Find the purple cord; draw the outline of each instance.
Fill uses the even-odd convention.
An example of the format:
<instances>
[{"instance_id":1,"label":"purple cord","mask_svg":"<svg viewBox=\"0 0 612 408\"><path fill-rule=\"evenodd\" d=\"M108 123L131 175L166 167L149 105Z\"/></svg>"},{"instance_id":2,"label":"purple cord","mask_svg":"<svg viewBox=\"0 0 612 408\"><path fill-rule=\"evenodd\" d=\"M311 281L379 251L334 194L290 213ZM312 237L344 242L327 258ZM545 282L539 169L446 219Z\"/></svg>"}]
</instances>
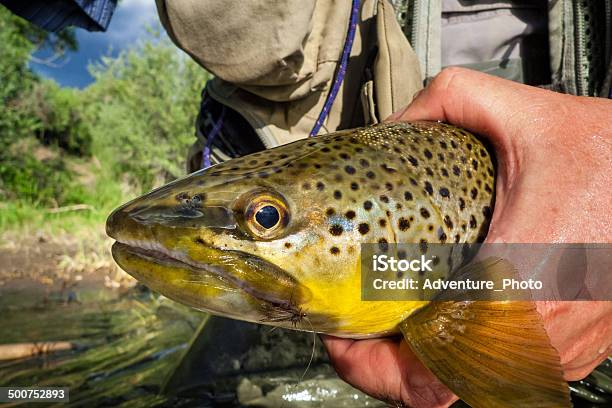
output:
<instances>
[{"instance_id":1,"label":"purple cord","mask_svg":"<svg viewBox=\"0 0 612 408\"><path fill-rule=\"evenodd\" d=\"M342 83L345 75L349 57L354 39L356 30L360 5L360 0L353 0L349 28L337 74L330 92L328 95L322 110L310 133L310 137L316 136L328 115Z\"/></svg>"},{"instance_id":2,"label":"purple cord","mask_svg":"<svg viewBox=\"0 0 612 408\"><path fill-rule=\"evenodd\" d=\"M202 153L203 157L202 164L202 169L207 169L205 168L211 167L211 152L212 144L215 138L218 134L222 127L225 114L225 107L223 104L220 116L216 123L214 125L209 135L207 135L207 141Z\"/></svg>"}]
</instances>

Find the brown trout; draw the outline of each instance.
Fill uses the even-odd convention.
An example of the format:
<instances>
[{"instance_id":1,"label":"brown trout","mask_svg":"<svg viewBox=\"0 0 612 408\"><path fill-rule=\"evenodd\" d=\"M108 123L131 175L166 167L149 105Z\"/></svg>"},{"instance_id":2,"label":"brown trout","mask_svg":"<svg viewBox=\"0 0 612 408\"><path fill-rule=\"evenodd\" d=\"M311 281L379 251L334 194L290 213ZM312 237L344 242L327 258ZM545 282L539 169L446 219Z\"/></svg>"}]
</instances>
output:
<instances>
[{"instance_id":1,"label":"brown trout","mask_svg":"<svg viewBox=\"0 0 612 408\"><path fill-rule=\"evenodd\" d=\"M181 303L222 316L302 330L356 338L391 335L401 332L419 358L454 392L473 407L569 407L569 390L562 377L558 354L551 345L532 302L484 301L361 301L360 244L374 243L383 247L395 243L471 243L485 240L494 202L495 170L490 153L473 134L442 123L419 122L384 124L306 139L229 161L195 173L153 191L115 210L107 222L107 233L117 241L113 247L113 257L122 268L149 287Z\"/></svg>"}]
</instances>

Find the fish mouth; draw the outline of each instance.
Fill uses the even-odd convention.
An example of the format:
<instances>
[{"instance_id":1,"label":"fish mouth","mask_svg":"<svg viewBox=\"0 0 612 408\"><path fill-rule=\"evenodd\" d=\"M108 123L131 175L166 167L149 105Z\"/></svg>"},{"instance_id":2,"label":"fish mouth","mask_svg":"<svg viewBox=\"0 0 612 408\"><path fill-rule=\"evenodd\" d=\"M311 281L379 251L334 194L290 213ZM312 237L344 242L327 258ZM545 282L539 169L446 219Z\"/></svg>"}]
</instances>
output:
<instances>
[{"instance_id":1,"label":"fish mouth","mask_svg":"<svg viewBox=\"0 0 612 408\"><path fill-rule=\"evenodd\" d=\"M309 291L278 267L262 259L240 251L222 250L210 247L206 248L210 256L211 262L202 262L192 259L182 251L170 250L157 242L118 240L112 245L112 255L121 268L138 280L156 291L174 300L200 310L227 317L259 323L275 323L290 322L293 326L305 316L299 305L306 300ZM245 274L252 275L252 279L241 279Z\"/></svg>"}]
</instances>

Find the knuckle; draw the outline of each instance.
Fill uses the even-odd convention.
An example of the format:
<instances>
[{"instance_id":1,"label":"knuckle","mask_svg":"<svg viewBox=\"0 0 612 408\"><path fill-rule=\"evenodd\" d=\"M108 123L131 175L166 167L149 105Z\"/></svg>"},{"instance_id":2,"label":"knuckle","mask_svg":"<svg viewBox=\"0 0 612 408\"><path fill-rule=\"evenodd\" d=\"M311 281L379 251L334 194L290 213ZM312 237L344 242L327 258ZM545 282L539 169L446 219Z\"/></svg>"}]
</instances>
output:
<instances>
[{"instance_id":1,"label":"knuckle","mask_svg":"<svg viewBox=\"0 0 612 408\"><path fill-rule=\"evenodd\" d=\"M452 88L455 84L458 79L464 78L470 75L471 71L467 69L459 67L447 67L435 76L430 85L431 88L435 91L440 91L445 92Z\"/></svg>"}]
</instances>

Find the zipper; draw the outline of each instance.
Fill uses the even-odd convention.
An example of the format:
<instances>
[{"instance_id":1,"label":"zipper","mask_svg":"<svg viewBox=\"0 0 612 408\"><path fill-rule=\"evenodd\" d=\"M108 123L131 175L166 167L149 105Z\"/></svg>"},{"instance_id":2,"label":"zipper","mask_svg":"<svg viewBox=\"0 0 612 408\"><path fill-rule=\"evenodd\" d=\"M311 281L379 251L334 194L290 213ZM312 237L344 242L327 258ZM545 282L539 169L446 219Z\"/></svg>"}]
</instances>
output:
<instances>
[{"instance_id":1,"label":"zipper","mask_svg":"<svg viewBox=\"0 0 612 408\"><path fill-rule=\"evenodd\" d=\"M585 27L584 14L584 9L581 1L574 1L574 25L575 39L574 43L575 51L575 66L576 90L578 95L588 95L588 67L589 63L587 59L586 52Z\"/></svg>"},{"instance_id":2,"label":"zipper","mask_svg":"<svg viewBox=\"0 0 612 408\"><path fill-rule=\"evenodd\" d=\"M606 67L612 64L612 4L612 0L604 0L605 31L604 45L605 49L605 63Z\"/></svg>"}]
</instances>

